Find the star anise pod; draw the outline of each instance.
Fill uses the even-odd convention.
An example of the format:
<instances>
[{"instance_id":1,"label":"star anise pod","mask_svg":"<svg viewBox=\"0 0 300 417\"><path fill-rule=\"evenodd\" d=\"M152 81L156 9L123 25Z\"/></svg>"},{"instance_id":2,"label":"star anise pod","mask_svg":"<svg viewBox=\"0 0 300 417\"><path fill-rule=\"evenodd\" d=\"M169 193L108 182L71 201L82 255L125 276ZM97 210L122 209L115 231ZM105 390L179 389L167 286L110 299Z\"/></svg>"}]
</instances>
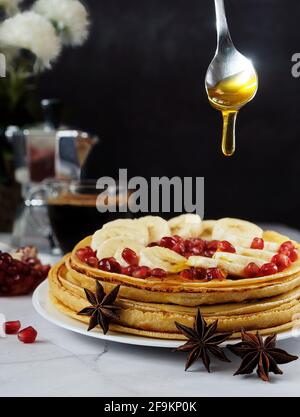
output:
<instances>
[{"instance_id":1,"label":"star anise pod","mask_svg":"<svg viewBox=\"0 0 300 417\"><path fill-rule=\"evenodd\" d=\"M210 358L209 354L211 354L222 361L231 362L226 356L223 351L218 345L225 341L231 336L232 332L222 333L216 333L218 321L218 319L209 325L205 321L199 309L198 310L195 319L194 328L190 328L175 321L178 330L188 338L188 342L176 349L178 351L190 352L187 359L185 369L186 371L196 360L201 359L208 372L210 372Z\"/></svg>"},{"instance_id":2,"label":"star anise pod","mask_svg":"<svg viewBox=\"0 0 300 417\"><path fill-rule=\"evenodd\" d=\"M234 375L251 374L257 366L257 373L260 378L265 381L269 381L269 373L279 374L283 373L277 364L285 364L297 359L299 357L291 355L285 351L276 347L276 333L266 337L264 341L258 331L256 334L247 333L242 328L241 333L242 342L232 345L226 346L236 355L242 358L242 362L239 368Z\"/></svg>"},{"instance_id":3,"label":"star anise pod","mask_svg":"<svg viewBox=\"0 0 300 417\"><path fill-rule=\"evenodd\" d=\"M88 300L92 305L83 309L76 314L82 315L89 316L90 320L88 330L89 331L96 327L98 324L102 329L104 334L106 334L108 330L111 319L118 319L117 311L120 310L120 307L113 305L117 297L119 291L120 285L116 286L109 294L105 294L103 287L97 280L96 283L96 293L84 288L85 293Z\"/></svg>"}]
</instances>

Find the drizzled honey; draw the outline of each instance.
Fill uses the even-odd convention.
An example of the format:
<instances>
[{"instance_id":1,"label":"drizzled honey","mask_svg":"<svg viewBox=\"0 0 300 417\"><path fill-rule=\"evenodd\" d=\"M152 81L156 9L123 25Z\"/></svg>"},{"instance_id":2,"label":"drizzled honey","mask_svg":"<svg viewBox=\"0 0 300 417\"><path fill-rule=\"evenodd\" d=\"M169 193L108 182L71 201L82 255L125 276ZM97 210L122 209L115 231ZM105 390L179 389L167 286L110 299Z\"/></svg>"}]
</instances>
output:
<instances>
[{"instance_id":1,"label":"drizzled honey","mask_svg":"<svg viewBox=\"0 0 300 417\"><path fill-rule=\"evenodd\" d=\"M255 95L257 90L258 84L257 76L254 70L249 71L242 71L233 75L223 79L214 86L207 88L207 92L209 101L213 107L222 112L223 118L222 149L223 154L226 156L231 156L235 150L235 126L237 114L241 107L250 101Z\"/></svg>"}]
</instances>

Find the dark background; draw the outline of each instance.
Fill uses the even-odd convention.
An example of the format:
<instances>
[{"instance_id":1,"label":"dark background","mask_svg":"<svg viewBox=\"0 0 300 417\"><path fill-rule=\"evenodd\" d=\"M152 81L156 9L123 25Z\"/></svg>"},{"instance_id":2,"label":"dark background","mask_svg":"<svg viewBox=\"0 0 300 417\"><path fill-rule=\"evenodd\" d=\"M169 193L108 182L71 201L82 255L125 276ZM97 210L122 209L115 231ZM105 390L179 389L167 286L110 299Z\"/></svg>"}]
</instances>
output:
<instances>
[{"instance_id":1,"label":"dark background","mask_svg":"<svg viewBox=\"0 0 300 417\"><path fill-rule=\"evenodd\" d=\"M299 201L298 194L300 167L300 105L299 100L300 80L291 76L291 56L300 50L299 19L300 9L299 0L226 0L227 14L233 40L240 51L252 59L259 75L259 90L255 99L240 112L237 128L237 152L231 159L223 157L220 150L221 114L209 106L203 84L206 70L214 54L216 43L214 5L212 0L88 0L92 23L90 40L80 49L66 51L55 68L44 76L41 87L41 97L60 97L66 106L67 114L65 122L97 133L103 142L90 158L84 175L95 178L104 175L116 176L119 168L128 168L129 175L156 176L205 176L205 217L237 216L253 220L286 223L300 228Z\"/></svg>"}]
</instances>

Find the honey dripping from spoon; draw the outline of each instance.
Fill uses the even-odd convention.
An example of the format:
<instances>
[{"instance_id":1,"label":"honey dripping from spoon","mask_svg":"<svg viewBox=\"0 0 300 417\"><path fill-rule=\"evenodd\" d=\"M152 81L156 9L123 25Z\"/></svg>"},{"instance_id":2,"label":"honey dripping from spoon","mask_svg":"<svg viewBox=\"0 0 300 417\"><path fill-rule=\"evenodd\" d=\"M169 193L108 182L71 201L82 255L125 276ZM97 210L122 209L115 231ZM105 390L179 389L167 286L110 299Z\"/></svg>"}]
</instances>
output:
<instances>
[{"instance_id":1,"label":"honey dripping from spoon","mask_svg":"<svg viewBox=\"0 0 300 417\"><path fill-rule=\"evenodd\" d=\"M232 156L235 150L235 127L238 111L255 96L258 86L256 71L252 69L239 72L220 81L214 87L207 86L207 92L210 104L216 109L222 111L223 121L222 144L222 151L225 156Z\"/></svg>"}]
</instances>

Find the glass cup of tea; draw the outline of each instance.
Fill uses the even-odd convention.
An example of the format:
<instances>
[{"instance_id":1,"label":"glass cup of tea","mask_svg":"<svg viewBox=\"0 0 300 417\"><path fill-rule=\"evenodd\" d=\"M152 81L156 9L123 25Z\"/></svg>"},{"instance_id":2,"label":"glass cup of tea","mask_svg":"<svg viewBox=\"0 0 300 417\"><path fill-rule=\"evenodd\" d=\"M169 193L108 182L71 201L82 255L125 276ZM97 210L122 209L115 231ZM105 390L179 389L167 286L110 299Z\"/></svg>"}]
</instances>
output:
<instances>
[{"instance_id":1,"label":"glass cup of tea","mask_svg":"<svg viewBox=\"0 0 300 417\"><path fill-rule=\"evenodd\" d=\"M93 180L47 180L30 191L25 204L30 207L33 221L36 217L35 209L42 206L46 206L50 223L53 242L57 242L61 250L65 253L70 252L79 241L92 234L106 223L119 218L130 218L132 214L127 210L128 194L128 190L119 185L108 187L104 192L97 187L97 182ZM36 224L39 229L44 229L39 219ZM108 205L109 200L109 204L113 203L113 208Z\"/></svg>"}]
</instances>

